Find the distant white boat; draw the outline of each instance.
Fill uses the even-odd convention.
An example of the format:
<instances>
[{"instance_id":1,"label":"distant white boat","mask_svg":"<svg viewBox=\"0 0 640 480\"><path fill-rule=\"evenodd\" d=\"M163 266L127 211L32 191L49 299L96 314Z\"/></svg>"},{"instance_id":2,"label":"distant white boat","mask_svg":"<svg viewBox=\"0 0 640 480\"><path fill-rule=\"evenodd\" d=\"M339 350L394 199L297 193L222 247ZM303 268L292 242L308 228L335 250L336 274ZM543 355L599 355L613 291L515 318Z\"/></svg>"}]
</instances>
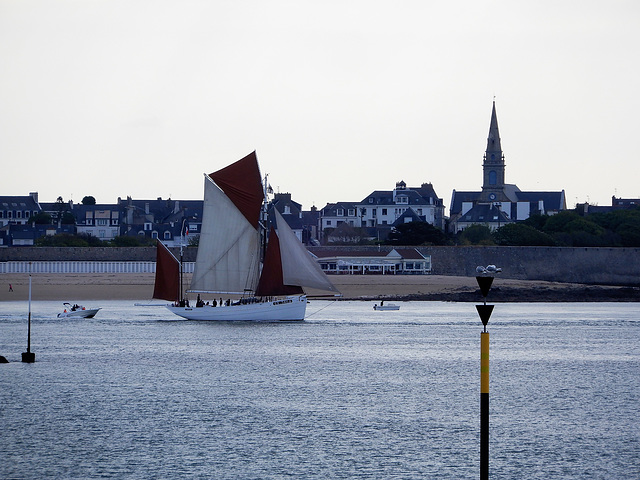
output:
<instances>
[{"instance_id":1,"label":"distant white boat","mask_svg":"<svg viewBox=\"0 0 640 480\"><path fill-rule=\"evenodd\" d=\"M76 304L72 305L66 301L64 304L66 307L62 313L58 313L57 317L60 318L72 317L83 318L93 318L101 308L97 308L89 309L81 305Z\"/></svg>"},{"instance_id":2,"label":"distant white boat","mask_svg":"<svg viewBox=\"0 0 640 480\"><path fill-rule=\"evenodd\" d=\"M384 305L384 301L383 303L382 301L380 305L376 304L374 305L373 309L377 311L388 311L399 310L401 306L394 304L390 304Z\"/></svg>"}]
</instances>

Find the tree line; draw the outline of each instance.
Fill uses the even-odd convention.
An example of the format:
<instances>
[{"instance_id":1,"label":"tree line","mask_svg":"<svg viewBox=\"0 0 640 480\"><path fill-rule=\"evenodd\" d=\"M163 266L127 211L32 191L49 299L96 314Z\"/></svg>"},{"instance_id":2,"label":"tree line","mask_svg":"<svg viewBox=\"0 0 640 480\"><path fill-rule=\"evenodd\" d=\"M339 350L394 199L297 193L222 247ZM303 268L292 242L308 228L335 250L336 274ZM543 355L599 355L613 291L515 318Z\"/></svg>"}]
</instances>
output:
<instances>
[{"instance_id":1,"label":"tree line","mask_svg":"<svg viewBox=\"0 0 640 480\"><path fill-rule=\"evenodd\" d=\"M563 211L554 215L534 215L521 222L507 224L493 231L486 225L478 224L470 226L458 234L446 234L437 228L427 224L418 224L410 223L398 226L391 234L385 243L393 245L481 245L526 246L591 247L640 247L640 206L633 209L623 209L602 213L581 214L578 209Z\"/></svg>"},{"instance_id":2,"label":"tree line","mask_svg":"<svg viewBox=\"0 0 640 480\"><path fill-rule=\"evenodd\" d=\"M349 239L345 238L343 242L334 242L333 245L374 244L384 244L397 246L444 245L480 245L525 246L594 247L640 247L640 206L633 209L621 209L603 213L582 214L579 209L566 210L554 215L533 215L526 220L507 224L493 231L486 225L480 224L472 225L457 234L448 233L425 222L412 222L400 225L393 230L385 240L376 241L364 240L364 233L360 234L354 226ZM127 247L155 245L155 240L148 237L132 236L119 236L110 241L103 241L90 235L82 234L60 234L41 237L36 240L36 246L102 246ZM41 213L33 218L38 223L49 223L53 220L49 214ZM74 224L75 220L71 214L67 215L61 209L59 218L62 223Z\"/></svg>"}]
</instances>

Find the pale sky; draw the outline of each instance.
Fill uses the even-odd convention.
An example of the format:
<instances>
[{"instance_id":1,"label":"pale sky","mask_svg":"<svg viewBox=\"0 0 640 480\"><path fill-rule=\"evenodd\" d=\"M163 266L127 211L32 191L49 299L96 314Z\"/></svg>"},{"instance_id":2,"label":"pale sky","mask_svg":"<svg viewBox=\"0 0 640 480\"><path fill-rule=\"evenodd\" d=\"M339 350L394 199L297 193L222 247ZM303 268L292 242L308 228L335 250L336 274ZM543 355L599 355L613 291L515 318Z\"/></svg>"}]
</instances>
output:
<instances>
[{"instance_id":1,"label":"pale sky","mask_svg":"<svg viewBox=\"0 0 640 480\"><path fill-rule=\"evenodd\" d=\"M506 166L506 181L526 191L565 191L568 208L581 201L610 206L612 196L640 198L640 3L636 0L533 1L329 0L223 0L0 0L0 195L24 195L37 190L41 201L70 200L77 203L90 194L100 203L115 203L118 197L202 199L204 173L210 173L256 150L261 167L275 190L289 193L305 210L338 201L359 201L375 190L390 190L402 179L411 187L430 181L449 210L452 190L481 190L482 166L494 96Z\"/></svg>"}]
</instances>

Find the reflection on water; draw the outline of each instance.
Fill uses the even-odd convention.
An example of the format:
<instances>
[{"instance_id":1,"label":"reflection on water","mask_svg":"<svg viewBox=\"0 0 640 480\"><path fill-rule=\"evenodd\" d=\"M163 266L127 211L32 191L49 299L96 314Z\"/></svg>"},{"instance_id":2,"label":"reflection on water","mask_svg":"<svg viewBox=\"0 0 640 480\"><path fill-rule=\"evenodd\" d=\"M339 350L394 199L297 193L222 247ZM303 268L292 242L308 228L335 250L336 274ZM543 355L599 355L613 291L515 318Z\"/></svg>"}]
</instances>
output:
<instances>
[{"instance_id":1,"label":"reflection on water","mask_svg":"<svg viewBox=\"0 0 640 480\"><path fill-rule=\"evenodd\" d=\"M306 322L295 324L217 324L180 321L162 307L134 307L132 302L97 302L103 308L94 319L57 320L58 302L32 303L32 347L37 363L21 364L20 353L26 349L26 303L0 303L0 353L12 362L0 367L0 420L3 442L0 457L0 478L89 478L101 476L119 478L477 478L479 470L479 319L472 303L402 302L400 312L374 312L373 303L312 301ZM640 473L640 431L637 420L640 401L640 326L637 304L497 304L488 326L491 334L491 476L497 478L638 478Z\"/></svg>"}]
</instances>

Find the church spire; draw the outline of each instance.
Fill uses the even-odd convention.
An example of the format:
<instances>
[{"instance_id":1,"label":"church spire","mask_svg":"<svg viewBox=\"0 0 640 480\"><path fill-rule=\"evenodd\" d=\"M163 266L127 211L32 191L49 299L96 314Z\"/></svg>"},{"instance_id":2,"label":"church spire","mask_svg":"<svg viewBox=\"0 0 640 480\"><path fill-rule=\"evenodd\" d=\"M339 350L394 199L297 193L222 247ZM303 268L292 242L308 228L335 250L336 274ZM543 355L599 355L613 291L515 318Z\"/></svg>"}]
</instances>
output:
<instances>
[{"instance_id":1,"label":"church spire","mask_svg":"<svg viewBox=\"0 0 640 480\"><path fill-rule=\"evenodd\" d=\"M495 103L494 99L493 105L488 138L486 153L500 153L500 156L502 156L501 144L500 139L497 119Z\"/></svg>"},{"instance_id":2,"label":"church spire","mask_svg":"<svg viewBox=\"0 0 640 480\"><path fill-rule=\"evenodd\" d=\"M484 156L483 169L483 180L482 193L480 199L483 201L502 201L506 198L504 193L505 179L505 169L504 156L502 151L496 111L495 99L493 105L486 151Z\"/></svg>"}]
</instances>

